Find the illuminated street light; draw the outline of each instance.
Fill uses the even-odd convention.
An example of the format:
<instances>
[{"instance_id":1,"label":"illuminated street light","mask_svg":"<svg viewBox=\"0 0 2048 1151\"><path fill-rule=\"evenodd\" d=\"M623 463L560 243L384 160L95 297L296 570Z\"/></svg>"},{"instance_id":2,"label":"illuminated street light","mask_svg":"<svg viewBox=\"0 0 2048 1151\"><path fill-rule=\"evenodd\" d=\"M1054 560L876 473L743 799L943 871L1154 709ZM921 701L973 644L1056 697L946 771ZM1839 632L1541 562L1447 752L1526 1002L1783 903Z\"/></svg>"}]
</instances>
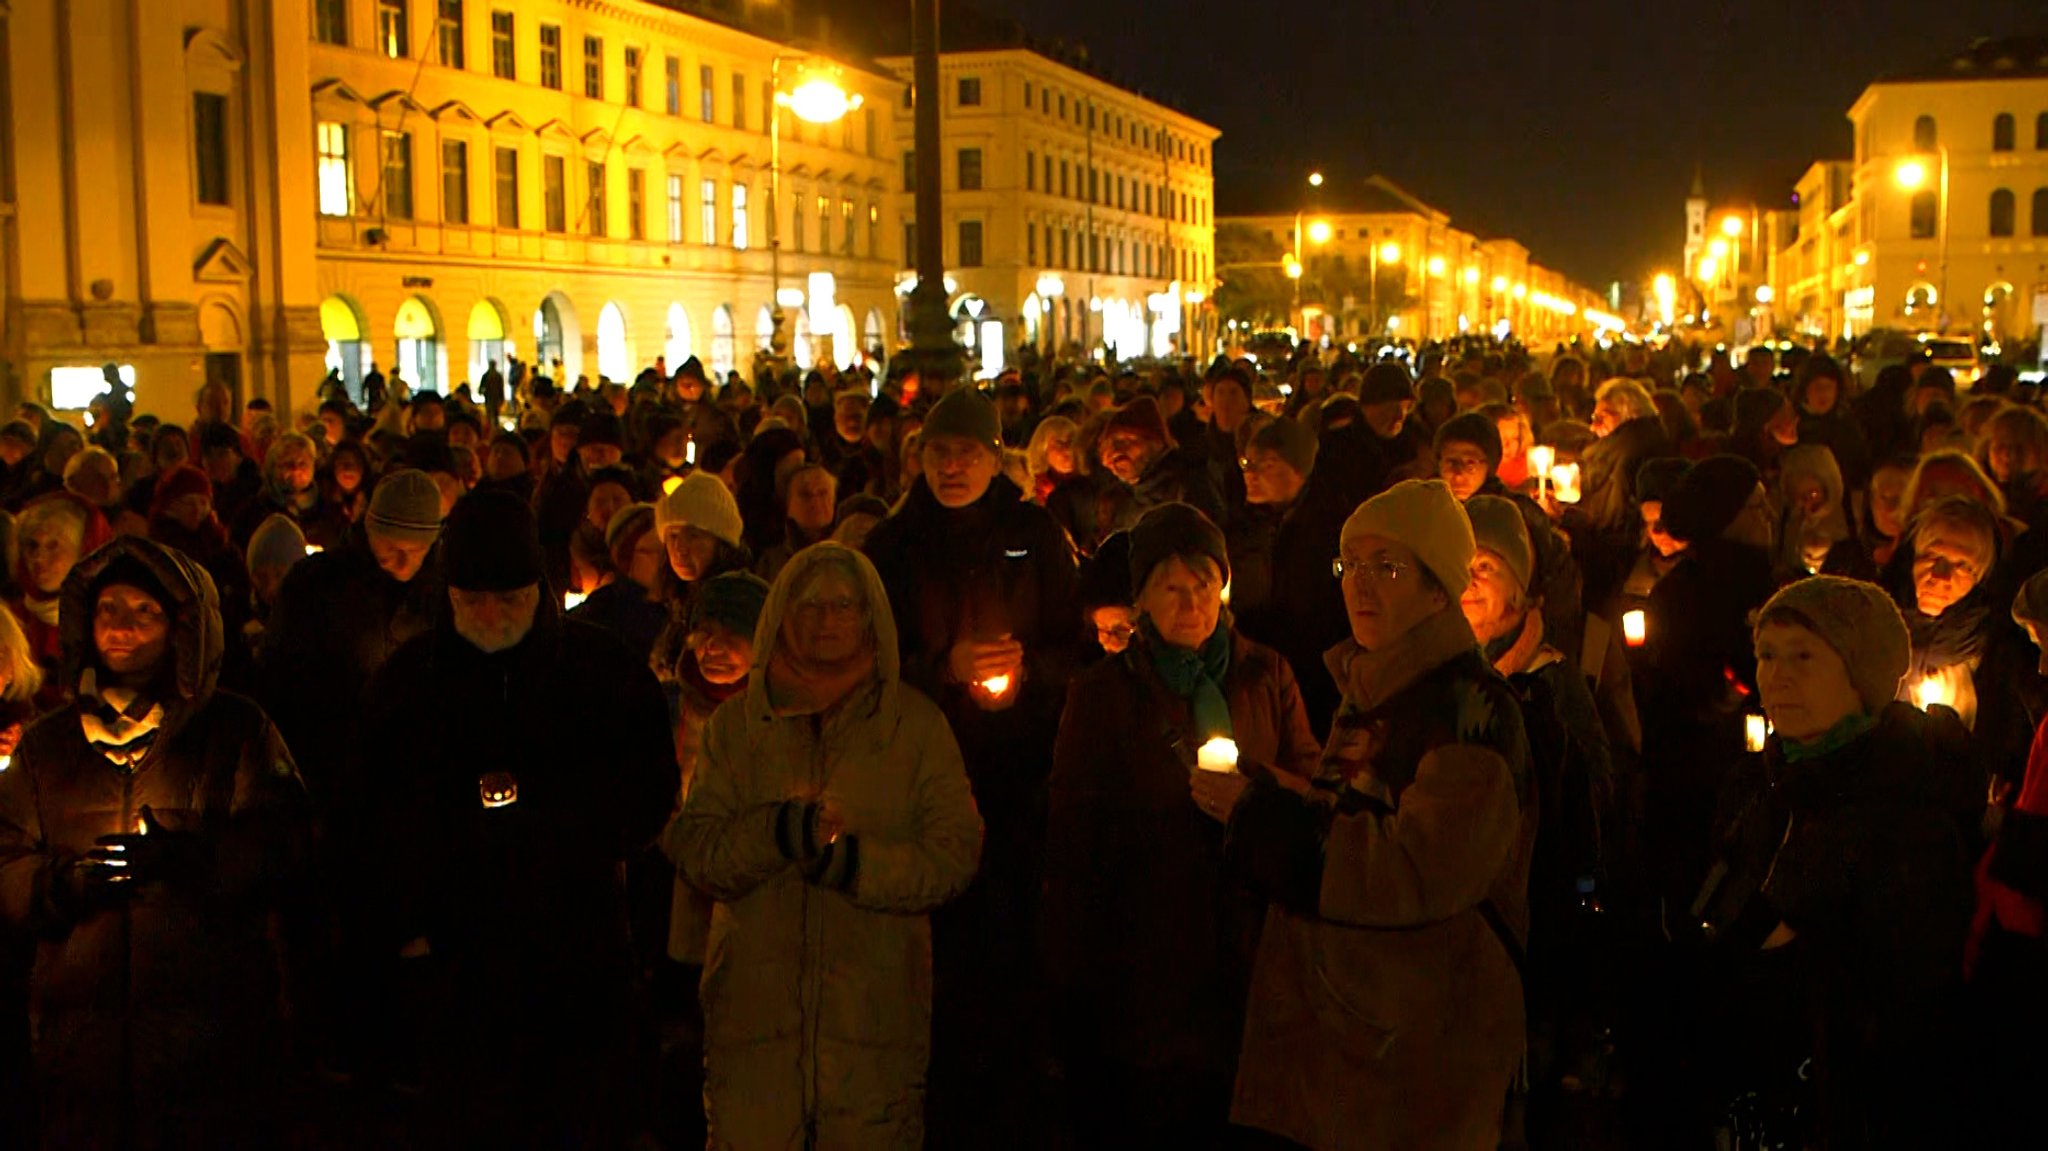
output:
<instances>
[{"instance_id":1,"label":"illuminated street light","mask_svg":"<svg viewBox=\"0 0 2048 1151\"><path fill-rule=\"evenodd\" d=\"M1307 234L1310 241L1316 244L1323 244L1330 241L1332 234L1332 228L1329 222L1325 220L1315 220L1308 225Z\"/></svg>"},{"instance_id":2,"label":"illuminated street light","mask_svg":"<svg viewBox=\"0 0 2048 1151\"><path fill-rule=\"evenodd\" d=\"M778 94L778 102L788 107L797 118L813 124L827 124L836 122L863 105L863 97L858 94L850 94L828 78L817 77L806 81L787 94Z\"/></svg>"},{"instance_id":3,"label":"illuminated street light","mask_svg":"<svg viewBox=\"0 0 2048 1151\"><path fill-rule=\"evenodd\" d=\"M1322 186L1324 179L1323 175L1319 171L1310 173L1308 178L1308 182L1311 187L1318 187Z\"/></svg>"},{"instance_id":4,"label":"illuminated street light","mask_svg":"<svg viewBox=\"0 0 2048 1151\"><path fill-rule=\"evenodd\" d=\"M1660 273L1655 276L1653 283L1653 293L1656 300L1661 323L1668 326L1672 323L1675 310L1676 288L1674 277L1667 273Z\"/></svg>"},{"instance_id":5,"label":"illuminated street light","mask_svg":"<svg viewBox=\"0 0 2048 1151\"><path fill-rule=\"evenodd\" d=\"M1868 264L1870 260L1870 254L1868 250L1859 250L1854 253L1852 258L1855 265L1860 267Z\"/></svg>"},{"instance_id":6,"label":"illuminated street light","mask_svg":"<svg viewBox=\"0 0 2048 1151\"><path fill-rule=\"evenodd\" d=\"M1292 280L1299 280L1302 275L1302 264L1290 255L1283 259L1283 268L1287 277Z\"/></svg>"},{"instance_id":7,"label":"illuminated street light","mask_svg":"<svg viewBox=\"0 0 2048 1151\"><path fill-rule=\"evenodd\" d=\"M1508 290L1509 282L1505 276L1495 276L1491 283L1491 290L1496 294L1503 294Z\"/></svg>"},{"instance_id":8,"label":"illuminated street light","mask_svg":"<svg viewBox=\"0 0 2048 1151\"><path fill-rule=\"evenodd\" d=\"M1719 260L1714 256L1710 255L1701 259L1698 266L1698 279L1704 283L1711 283L1718 279L1720 267Z\"/></svg>"},{"instance_id":9,"label":"illuminated street light","mask_svg":"<svg viewBox=\"0 0 2048 1151\"><path fill-rule=\"evenodd\" d=\"M1894 172L1895 181L1903 190L1914 191L1924 186L1928 178L1928 169L1925 163L1918 159L1907 159L1899 163Z\"/></svg>"},{"instance_id":10,"label":"illuminated street light","mask_svg":"<svg viewBox=\"0 0 2048 1151\"><path fill-rule=\"evenodd\" d=\"M1743 232L1743 221L1739 216L1730 214L1721 221L1721 232L1730 239L1738 238Z\"/></svg>"},{"instance_id":11,"label":"illuminated street light","mask_svg":"<svg viewBox=\"0 0 2048 1151\"><path fill-rule=\"evenodd\" d=\"M1707 249L1710 256L1717 261L1726 257L1729 251L1729 245L1725 240L1717 238L1710 242Z\"/></svg>"},{"instance_id":12,"label":"illuminated street light","mask_svg":"<svg viewBox=\"0 0 2048 1151\"><path fill-rule=\"evenodd\" d=\"M1761 305L1769 305L1774 298L1774 290L1769 284L1758 286L1755 292L1756 302Z\"/></svg>"},{"instance_id":13,"label":"illuminated street light","mask_svg":"<svg viewBox=\"0 0 2048 1151\"><path fill-rule=\"evenodd\" d=\"M1391 241L1382 245L1378 250L1378 257L1381 263L1398 263L1401 258L1401 248L1397 243Z\"/></svg>"},{"instance_id":14,"label":"illuminated street light","mask_svg":"<svg viewBox=\"0 0 2048 1151\"><path fill-rule=\"evenodd\" d=\"M1446 261L1441 257L1431 257L1427 264L1428 273L1434 277L1441 277L1446 271Z\"/></svg>"},{"instance_id":15,"label":"illuminated street light","mask_svg":"<svg viewBox=\"0 0 2048 1151\"><path fill-rule=\"evenodd\" d=\"M802 65L802 59L778 55L772 60L770 85L774 105L789 108L798 119L814 124L828 124L840 121L863 104L863 96L849 93L827 75L815 75L786 93L781 86L782 65L787 60ZM771 107L768 111L770 134L770 200L769 209L771 264L771 285L775 306L771 311L770 352L779 357L785 345L783 336L784 308L780 274L781 229L780 218L782 203L780 148L780 118Z\"/></svg>"},{"instance_id":16,"label":"illuminated street light","mask_svg":"<svg viewBox=\"0 0 2048 1151\"><path fill-rule=\"evenodd\" d=\"M1462 278L1465 284L1470 285L1475 285L1479 282L1480 276L1480 270L1475 266L1467 266L1462 271Z\"/></svg>"}]
</instances>

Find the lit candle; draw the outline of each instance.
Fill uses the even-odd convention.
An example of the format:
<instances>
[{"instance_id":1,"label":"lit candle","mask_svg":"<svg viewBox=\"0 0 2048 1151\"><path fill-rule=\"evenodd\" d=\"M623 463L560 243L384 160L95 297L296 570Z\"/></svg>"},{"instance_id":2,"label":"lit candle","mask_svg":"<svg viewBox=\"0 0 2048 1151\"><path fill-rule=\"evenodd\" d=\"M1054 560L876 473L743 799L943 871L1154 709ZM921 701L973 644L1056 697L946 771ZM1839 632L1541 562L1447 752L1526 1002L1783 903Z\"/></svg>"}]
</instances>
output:
<instances>
[{"instance_id":1,"label":"lit candle","mask_svg":"<svg viewBox=\"0 0 2048 1151\"><path fill-rule=\"evenodd\" d=\"M0 772L4 772L11 767L11 754L6 755L0 755Z\"/></svg>"},{"instance_id":2,"label":"lit candle","mask_svg":"<svg viewBox=\"0 0 2048 1151\"><path fill-rule=\"evenodd\" d=\"M671 493L681 486L683 478L674 474L665 478L662 483L662 490L664 495Z\"/></svg>"},{"instance_id":3,"label":"lit candle","mask_svg":"<svg viewBox=\"0 0 2048 1151\"><path fill-rule=\"evenodd\" d=\"M1646 641L1647 628L1645 611L1638 609L1625 612L1622 617L1623 632L1626 644L1631 647L1642 646Z\"/></svg>"},{"instance_id":4,"label":"lit candle","mask_svg":"<svg viewBox=\"0 0 2048 1151\"><path fill-rule=\"evenodd\" d=\"M324 548L320 545L309 543L304 548L305 555L309 557L323 552Z\"/></svg>"},{"instance_id":5,"label":"lit candle","mask_svg":"<svg viewBox=\"0 0 2048 1151\"><path fill-rule=\"evenodd\" d=\"M1765 716L1753 713L1745 715L1745 744L1747 752L1756 753L1763 751L1770 731L1770 726Z\"/></svg>"},{"instance_id":6,"label":"lit candle","mask_svg":"<svg viewBox=\"0 0 2048 1151\"><path fill-rule=\"evenodd\" d=\"M979 686L991 696L1000 696L1009 690L1012 678L1008 675L998 675L980 682Z\"/></svg>"},{"instance_id":7,"label":"lit candle","mask_svg":"<svg viewBox=\"0 0 2048 1151\"><path fill-rule=\"evenodd\" d=\"M572 591L564 593L564 611L572 610L584 603L588 594Z\"/></svg>"},{"instance_id":8,"label":"lit candle","mask_svg":"<svg viewBox=\"0 0 2048 1151\"><path fill-rule=\"evenodd\" d=\"M1235 773L1237 769L1238 750L1234 740L1216 736L1197 749L1197 765L1200 770L1219 773Z\"/></svg>"},{"instance_id":9,"label":"lit candle","mask_svg":"<svg viewBox=\"0 0 2048 1151\"><path fill-rule=\"evenodd\" d=\"M518 784L515 776L508 772L489 772L480 777L478 783L481 805L487 809L506 807L516 803L518 798Z\"/></svg>"},{"instance_id":10,"label":"lit candle","mask_svg":"<svg viewBox=\"0 0 2048 1151\"><path fill-rule=\"evenodd\" d=\"M693 466L696 462L697 451L693 436L692 438L686 440L685 463Z\"/></svg>"},{"instance_id":11,"label":"lit candle","mask_svg":"<svg viewBox=\"0 0 2048 1151\"><path fill-rule=\"evenodd\" d=\"M1575 504L1580 500L1580 467L1575 463L1553 465L1549 472L1550 480L1555 499L1560 503Z\"/></svg>"},{"instance_id":12,"label":"lit candle","mask_svg":"<svg viewBox=\"0 0 2048 1151\"><path fill-rule=\"evenodd\" d=\"M1930 675L1925 677L1914 687L1913 692L1916 704L1924 711L1938 705L1953 707L1953 698L1947 684L1937 676Z\"/></svg>"},{"instance_id":13,"label":"lit candle","mask_svg":"<svg viewBox=\"0 0 2048 1151\"><path fill-rule=\"evenodd\" d=\"M1546 478L1555 462L1555 450L1553 446L1545 445L1534 445L1527 450L1527 466L1529 474Z\"/></svg>"}]
</instances>

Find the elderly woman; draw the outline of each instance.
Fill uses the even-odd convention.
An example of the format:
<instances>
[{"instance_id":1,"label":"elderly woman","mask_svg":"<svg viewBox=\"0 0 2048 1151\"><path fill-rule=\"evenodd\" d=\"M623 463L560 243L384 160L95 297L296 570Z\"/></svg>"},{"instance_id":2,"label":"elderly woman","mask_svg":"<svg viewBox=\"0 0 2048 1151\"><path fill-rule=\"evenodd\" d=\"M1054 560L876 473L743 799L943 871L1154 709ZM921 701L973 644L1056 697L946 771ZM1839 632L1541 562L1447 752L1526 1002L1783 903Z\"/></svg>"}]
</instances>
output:
<instances>
[{"instance_id":1,"label":"elderly woman","mask_svg":"<svg viewBox=\"0 0 2048 1151\"><path fill-rule=\"evenodd\" d=\"M212 582L196 564L148 540L124 536L79 563L64 586L65 677L78 698L30 727L0 778L0 914L10 931L39 935L31 992L43 1147L140 1146L138 1132L208 1146L282 1146L288 1065L275 911L310 836L305 790L278 733L254 702L216 688L224 632Z\"/></svg>"},{"instance_id":2,"label":"elderly woman","mask_svg":"<svg viewBox=\"0 0 2048 1151\"><path fill-rule=\"evenodd\" d=\"M21 512L16 525L19 544L15 584L18 594L7 602L26 635L30 650L44 673L44 685L36 701L42 709L54 708L69 698L69 688L57 673L61 650L59 615L63 585L78 561L114 537L104 517L89 502L67 492L55 492L30 502Z\"/></svg>"},{"instance_id":3,"label":"elderly woman","mask_svg":"<svg viewBox=\"0 0 2048 1151\"><path fill-rule=\"evenodd\" d=\"M1222 534L1201 513L1182 503L1151 509L1130 532L1129 574L1142 637L1074 682L1059 729L1052 771L1042 926L1056 1041L1078 1112L1090 1118L1076 1133L1079 1147L1214 1146L1226 1129L1246 992L1262 906L1225 875L1223 807L1189 800L1200 748L1216 738L1233 743L1239 772L1279 771L1304 780L1313 775L1319 751L1290 668L1276 653L1237 634L1221 595L1232 574Z\"/></svg>"},{"instance_id":4,"label":"elderly woman","mask_svg":"<svg viewBox=\"0 0 2048 1151\"><path fill-rule=\"evenodd\" d=\"M930 1041L931 912L964 890L977 868L981 829L959 750L938 706L901 681L895 625L880 577L861 554L827 541L798 554L778 577L755 634L754 673L744 694L717 708L705 730L694 782L676 833L685 878L715 898L702 992L706 1024L706 1110L712 1144L737 1147L834 1146L915 1147L923 1141L923 1087Z\"/></svg>"},{"instance_id":5,"label":"elderly woman","mask_svg":"<svg viewBox=\"0 0 2048 1151\"><path fill-rule=\"evenodd\" d=\"M1981 803L1962 731L1948 712L1925 713L1893 699L1908 668L1909 637L1896 609L1874 585L1824 575L1791 585L1764 605L1753 630L1761 704L1775 732L1760 755L1745 757L1731 775L1713 837L1715 865L1692 905L1723 978L1707 1005L1712 1035L1701 1069L1739 1143L1762 1146L1933 1146L1958 1140L1951 1071L1957 1053L1950 1008L1959 979L1968 914L1968 847Z\"/></svg>"},{"instance_id":6,"label":"elderly woman","mask_svg":"<svg viewBox=\"0 0 2048 1151\"><path fill-rule=\"evenodd\" d=\"M272 514L284 514L298 525L310 544L325 549L339 546L350 524L346 515L338 506L325 502L316 481L317 451L309 436L294 432L280 435L270 442L264 461L263 486L258 495L235 513L228 536L238 549L245 549L253 533Z\"/></svg>"},{"instance_id":7,"label":"elderly woman","mask_svg":"<svg viewBox=\"0 0 2048 1151\"><path fill-rule=\"evenodd\" d=\"M1978 441L1977 457L2004 494L2011 513L2036 529L2048 522L2048 418L2032 408L2009 406L1999 410L1990 419Z\"/></svg>"},{"instance_id":8,"label":"elderly woman","mask_svg":"<svg viewBox=\"0 0 2048 1151\"><path fill-rule=\"evenodd\" d=\"M1801 444L1786 450L1780 459L1777 502L1781 512L1778 534L1777 572L1784 581L1821 571L1832 548L1851 537L1842 471L1829 449L1817 444Z\"/></svg>"},{"instance_id":9,"label":"elderly woman","mask_svg":"<svg viewBox=\"0 0 2048 1151\"><path fill-rule=\"evenodd\" d=\"M2023 771L2033 727L2043 696L2042 684L2022 633L2004 609L2012 596L1999 524L1989 509L1966 497L1948 496L1926 505L1915 517L1910 530L1911 562L1906 576L1887 587L1904 616L1912 638L1910 676L1900 696L1924 707L1943 705L1953 709L1975 736L1971 744L2001 806Z\"/></svg>"},{"instance_id":10,"label":"elderly woman","mask_svg":"<svg viewBox=\"0 0 2048 1151\"><path fill-rule=\"evenodd\" d=\"M1498 1144L1504 1101L1521 1060L1525 1037L1521 963L1528 912L1527 880L1534 826L1528 755L1517 701L1481 652L1460 609L1475 549L1469 523L1443 481L1404 481L1362 504L1343 527L1337 564L1352 635L1327 656L1345 697L1313 786L1280 772L1197 776L1197 801L1228 802L1253 779L1231 816L1232 857L1276 904L1266 920L1251 992L1231 1119L1310 1147L1480 1148Z\"/></svg>"}]
</instances>

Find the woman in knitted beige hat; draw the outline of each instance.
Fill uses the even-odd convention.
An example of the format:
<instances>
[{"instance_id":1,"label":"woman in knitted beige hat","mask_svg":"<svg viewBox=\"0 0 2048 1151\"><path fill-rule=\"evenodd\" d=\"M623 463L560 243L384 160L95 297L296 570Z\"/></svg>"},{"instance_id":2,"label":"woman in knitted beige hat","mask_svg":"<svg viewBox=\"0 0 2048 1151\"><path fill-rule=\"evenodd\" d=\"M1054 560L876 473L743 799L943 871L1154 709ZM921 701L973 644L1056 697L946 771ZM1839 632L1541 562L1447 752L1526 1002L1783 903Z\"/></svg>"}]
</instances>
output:
<instances>
[{"instance_id":1,"label":"woman in knitted beige hat","mask_svg":"<svg viewBox=\"0 0 2048 1151\"><path fill-rule=\"evenodd\" d=\"M1717 976L1696 999L1710 1037L1694 1080L1715 1095L1701 1102L1726 1107L1741 1098L1766 1135L1792 1146L1861 1144L1880 1131L1883 1146L1927 1146L1955 1142L1952 998L1958 984L1969 912L1969 849L1983 804L1983 781L1969 761L1967 735L1948 708L1922 710L1893 698L1909 666L1906 624L1881 589L1856 581L1823 575L1787 586L1762 607L1754 631L1759 695L1774 732L1762 752L1735 765L1724 789L1711 870L1682 922L1696 923L1713 948Z\"/></svg>"},{"instance_id":2,"label":"woman in knitted beige hat","mask_svg":"<svg viewBox=\"0 0 2048 1151\"><path fill-rule=\"evenodd\" d=\"M717 477L699 469L655 504L655 532L663 545L668 561L660 568L660 595L668 607L668 623L654 645L649 664L664 684L673 681L678 661L685 652L691 601L696 589L709 580L728 571L748 571L754 558L743 542L743 521L735 497Z\"/></svg>"}]
</instances>

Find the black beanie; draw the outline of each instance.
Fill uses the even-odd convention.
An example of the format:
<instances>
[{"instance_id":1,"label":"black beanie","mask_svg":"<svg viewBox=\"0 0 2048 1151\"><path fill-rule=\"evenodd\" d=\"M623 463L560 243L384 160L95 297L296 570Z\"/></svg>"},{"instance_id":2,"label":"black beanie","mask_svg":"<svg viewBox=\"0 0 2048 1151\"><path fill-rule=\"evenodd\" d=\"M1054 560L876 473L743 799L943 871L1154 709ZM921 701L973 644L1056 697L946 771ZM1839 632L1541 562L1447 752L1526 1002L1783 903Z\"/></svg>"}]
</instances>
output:
<instances>
[{"instance_id":1,"label":"black beanie","mask_svg":"<svg viewBox=\"0 0 2048 1151\"><path fill-rule=\"evenodd\" d=\"M1634 482L1634 494L1638 503L1666 501L1679 482L1691 468L1691 462L1679 457L1656 457L1644 461L1637 470Z\"/></svg>"},{"instance_id":2,"label":"black beanie","mask_svg":"<svg viewBox=\"0 0 2048 1151\"><path fill-rule=\"evenodd\" d=\"M1720 537L1748 502L1760 481L1758 470L1747 460L1733 455L1717 455L1698 462L1675 485L1664 500L1663 519L1664 529L1676 538L1692 544Z\"/></svg>"},{"instance_id":3,"label":"black beanie","mask_svg":"<svg viewBox=\"0 0 2048 1151\"><path fill-rule=\"evenodd\" d=\"M1303 423L1289 418L1280 418L1263 423L1251 436L1248 447L1256 447L1277 455L1305 479L1313 471L1318 445L1314 432Z\"/></svg>"},{"instance_id":4,"label":"black beanie","mask_svg":"<svg viewBox=\"0 0 2048 1151\"><path fill-rule=\"evenodd\" d=\"M1415 385L1407 370L1399 364L1391 361L1379 361L1365 373L1359 392L1359 403L1366 405L1402 400L1414 401L1416 397Z\"/></svg>"},{"instance_id":5,"label":"black beanie","mask_svg":"<svg viewBox=\"0 0 2048 1151\"><path fill-rule=\"evenodd\" d=\"M1144 514L1130 531L1130 587L1134 597L1144 587L1149 576L1158 565L1173 557L1207 557L1214 561L1225 585L1230 581L1230 570L1225 539L1222 532L1199 510L1187 504L1175 502L1155 506Z\"/></svg>"},{"instance_id":6,"label":"black beanie","mask_svg":"<svg viewBox=\"0 0 2048 1151\"><path fill-rule=\"evenodd\" d=\"M769 584L749 572L734 571L724 573L701 583L693 596L688 617L688 626L691 631L699 630L708 622L718 622L736 634L752 639L771 590Z\"/></svg>"},{"instance_id":7,"label":"black beanie","mask_svg":"<svg viewBox=\"0 0 2048 1151\"><path fill-rule=\"evenodd\" d=\"M1498 428L1493 419L1479 412L1474 411L1460 414L1446 421L1438 430L1434 443L1435 450L1440 456L1445 445L1453 442L1470 444L1478 447L1487 459L1490 469L1498 469L1502 461L1503 447Z\"/></svg>"},{"instance_id":8,"label":"black beanie","mask_svg":"<svg viewBox=\"0 0 2048 1151\"><path fill-rule=\"evenodd\" d=\"M506 491L479 491L460 498L446 521L441 538L448 587L469 591L509 591L545 582L546 563L534 514L526 502Z\"/></svg>"}]
</instances>

